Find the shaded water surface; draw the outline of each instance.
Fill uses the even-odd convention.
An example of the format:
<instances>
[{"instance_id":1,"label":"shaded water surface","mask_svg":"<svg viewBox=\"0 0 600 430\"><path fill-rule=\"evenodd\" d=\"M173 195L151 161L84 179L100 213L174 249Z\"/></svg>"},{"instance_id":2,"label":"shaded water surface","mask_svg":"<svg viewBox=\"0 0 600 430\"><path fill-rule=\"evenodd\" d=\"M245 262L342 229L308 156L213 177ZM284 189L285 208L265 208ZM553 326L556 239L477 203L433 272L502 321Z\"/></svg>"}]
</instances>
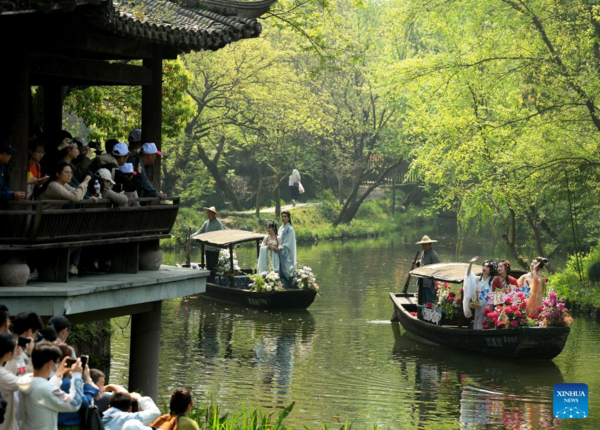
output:
<instances>
[{"instance_id":1,"label":"shaded water surface","mask_svg":"<svg viewBox=\"0 0 600 430\"><path fill-rule=\"evenodd\" d=\"M600 428L600 375L595 369L600 350L600 330L595 322L575 320L565 351L553 361L541 363L511 361L427 346L415 342L398 325L388 322L393 312L387 293L401 289L416 248L413 234L393 238L331 243L299 247L298 262L313 267L322 292L309 310L304 312L271 313L215 303L201 297L167 301L163 306L163 328L161 340L160 389L161 401L166 402L169 392L177 385L192 387L198 398L207 400L211 396L226 409L236 411L243 405L271 410L282 408L295 400L296 406L287 423L301 428L303 424L316 428L317 423L353 422L355 429L371 428L376 424L385 429L422 428ZM591 419L558 421L552 417L552 387L558 382L586 382L589 386ZM476 253L484 259L503 257L503 250L486 247L476 240L466 243L460 255L456 255L451 234L437 236L442 242L435 247L445 261L466 261ZM112 382L126 383L128 360L128 318L113 320L118 332L113 341ZM242 266L254 264L253 250L238 250ZM165 260L170 264L184 261L184 255L170 253Z\"/></svg>"}]
</instances>

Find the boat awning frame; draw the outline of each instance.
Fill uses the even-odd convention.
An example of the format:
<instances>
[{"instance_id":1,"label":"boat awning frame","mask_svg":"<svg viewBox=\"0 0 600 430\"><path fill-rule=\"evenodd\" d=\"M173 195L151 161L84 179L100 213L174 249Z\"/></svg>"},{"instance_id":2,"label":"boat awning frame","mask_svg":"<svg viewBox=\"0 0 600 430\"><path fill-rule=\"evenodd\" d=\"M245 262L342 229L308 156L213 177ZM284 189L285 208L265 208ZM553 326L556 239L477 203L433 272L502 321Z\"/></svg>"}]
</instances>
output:
<instances>
[{"instance_id":1,"label":"boat awning frame","mask_svg":"<svg viewBox=\"0 0 600 430\"><path fill-rule=\"evenodd\" d=\"M462 283L469 265L468 263L439 263L421 267L413 270L410 273L411 276L422 278L432 278L437 281L456 283ZM481 265L473 265L472 272L477 276L481 275Z\"/></svg>"},{"instance_id":2,"label":"boat awning frame","mask_svg":"<svg viewBox=\"0 0 600 430\"><path fill-rule=\"evenodd\" d=\"M191 238L203 244L222 248L226 248L238 244L246 242L258 242L263 240L266 235L243 230L222 230L193 235Z\"/></svg>"}]
</instances>

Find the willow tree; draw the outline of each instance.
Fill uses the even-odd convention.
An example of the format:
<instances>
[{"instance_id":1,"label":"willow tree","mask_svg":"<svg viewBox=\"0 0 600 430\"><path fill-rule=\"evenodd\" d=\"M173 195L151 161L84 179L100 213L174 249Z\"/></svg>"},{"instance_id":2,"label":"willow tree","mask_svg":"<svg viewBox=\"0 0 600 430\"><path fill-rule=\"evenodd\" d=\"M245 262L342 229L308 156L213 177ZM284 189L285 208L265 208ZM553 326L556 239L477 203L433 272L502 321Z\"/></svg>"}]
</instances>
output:
<instances>
[{"instance_id":1,"label":"willow tree","mask_svg":"<svg viewBox=\"0 0 600 430\"><path fill-rule=\"evenodd\" d=\"M437 207L456 209L463 224L474 219L480 224L503 223L505 243L523 267L527 261L520 252L516 230L521 226L528 226L538 253L547 254L556 247L558 236L577 235L576 215L582 220L589 216L591 210L583 204L590 195L597 196L600 188L597 178L599 134L598 111L594 101L598 97L600 64L598 8L587 1L559 2L543 0L464 0L455 2L398 2L393 20L403 25L389 26L387 30L397 49L390 51L390 58L397 52L408 52L407 58L391 65L388 75L395 84L395 94L407 98L410 107L405 118L406 124L422 143L413 150L413 168L431 189L436 189Z\"/></svg>"}]
</instances>

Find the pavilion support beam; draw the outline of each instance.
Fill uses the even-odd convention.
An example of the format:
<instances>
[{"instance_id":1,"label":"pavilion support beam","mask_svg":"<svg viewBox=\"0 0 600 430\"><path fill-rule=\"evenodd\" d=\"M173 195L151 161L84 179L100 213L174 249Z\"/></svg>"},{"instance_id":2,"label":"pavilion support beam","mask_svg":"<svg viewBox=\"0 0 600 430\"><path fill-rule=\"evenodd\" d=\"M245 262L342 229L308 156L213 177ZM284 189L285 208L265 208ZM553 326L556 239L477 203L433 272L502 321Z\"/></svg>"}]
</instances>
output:
<instances>
[{"instance_id":1,"label":"pavilion support beam","mask_svg":"<svg viewBox=\"0 0 600 430\"><path fill-rule=\"evenodd\" d=\"M152 75L151 71L141 66L93 60L73 59L65 57L43 55L30 58L32 83L38 85L54 84L101 85L152 85Z\"/></svg>"},{"instance_id":2,"label":"pavilion support beam","mask_svg":"<svg viewBox=\"0 0 600 430\"><path fill-rule=\"evenodd\" d=\"M161 324L161 317L162 301L154 302L153 310L137 314L132 315L131 327L130 350L129 385L129 391L139 391L152 398L156 401L158 393L158 385Z\"/></svg>"},{"instance_id":3,"label":"pavilion support beam","mask_svg":"<svg viewBox=\"0 0 600 430\"><path fill-rule=\"evenodd\" d=\"M159 150L161 150L162 142L162 58L144 59L142 64L151 71L152 84L142 86L142 139L144 143L154 142ZM161 168L161 159L157 156L156 162L148 172L149 178L157 190L161 190L161 180L160 176Z\"/></svg>"},{"instance_id":4,"label":"pavilion support beam","mask_svg":"<svg viewBox=\"0 0 600 430\"><path fill-rule=\"evenodd\" d=\"M24 50L4 51L0 56L0 62L8 67L0 67L0 138L9 142L17 149L17 153L13 156L8 168L9 172L9 188L14 191L26 191L28 160L29 115L30 93L29 68L27 54Z\"/></svg>"},{"instance_id":5,"label":"pavilion support beam","mask_svg":"<svg viewBox=\"0 0 600 430\"><path fill-rule=\"evenodd\" d=\"M44 96L43 100L44 106L43 105L44 131L47 132L54 132L62 129L62 112L63 108L62 89L62 85L52 84L43 85Z\"/></svg>"}]
</instances>

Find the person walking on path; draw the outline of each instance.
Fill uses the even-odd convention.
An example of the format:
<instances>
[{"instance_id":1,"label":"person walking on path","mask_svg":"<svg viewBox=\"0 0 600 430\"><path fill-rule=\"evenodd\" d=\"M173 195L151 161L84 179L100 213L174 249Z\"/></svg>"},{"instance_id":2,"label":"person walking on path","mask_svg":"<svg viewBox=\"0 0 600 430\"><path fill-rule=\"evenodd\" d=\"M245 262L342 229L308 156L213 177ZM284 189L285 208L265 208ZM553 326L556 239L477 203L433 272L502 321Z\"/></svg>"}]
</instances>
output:
<instances>
[{"instance_id":1,"label":"person walking on path","mask_svg":"<svg viewBox=\"0 0 600 430\"><path fill-rule=\"evenodd\" d=\"M418 266L421 267L432 264L436 264L441 262L439 255L432 249L432 243L436 243L438 240L432 240L429 236L425 235L422 240L415 243L422 245L423 252ZM435 294L433 278L419 278L418 283L418 304L424 306L428 303L433 303L435 300Z\"/></svg>"},{"instance_id":2,"label":"person walking on path","mask_svg":"<svg viewBox=\"0 0 600 430\"><path fill-rule=\"evenodd\" d=\"M212 207L203 207L203 209L206 213L208 220L204 222L202 226L194 235L215 231L224 230L223 226L220 220L216 217L220 216L213 205ZM220 249L209 245L205 245L206 265L206 269L212 271L214 270L218 262L219 253Z\"/></svg>"},{"instance_id":3,"label":"person walking on path","mask_svg":"<svg viewBox=\"0 0 600 430\"><path fill-rule=\"evenodd\" d=\"M285 289L292 288L292 273L296 267L296 245L295 232L292 226L290 211L281 211L281 219L283 224L278 231L278 235L281 240L281 245L279 246L280 268L280 278Z\"/></svg>"},{"instance_id":4,"label":"person walking on path","mask_svg":"<svg viewBox=\"0 0 600 430\"><path fill-rule=\"evenodd\" d=\"M289 177L289 181L288 182L290 190L292 200L291 201L292 205L295 206L296 202L299 198L299 190L301 179L300 173L297 169L293 169L292 173Z\"/></svg>"}]
</instances>

